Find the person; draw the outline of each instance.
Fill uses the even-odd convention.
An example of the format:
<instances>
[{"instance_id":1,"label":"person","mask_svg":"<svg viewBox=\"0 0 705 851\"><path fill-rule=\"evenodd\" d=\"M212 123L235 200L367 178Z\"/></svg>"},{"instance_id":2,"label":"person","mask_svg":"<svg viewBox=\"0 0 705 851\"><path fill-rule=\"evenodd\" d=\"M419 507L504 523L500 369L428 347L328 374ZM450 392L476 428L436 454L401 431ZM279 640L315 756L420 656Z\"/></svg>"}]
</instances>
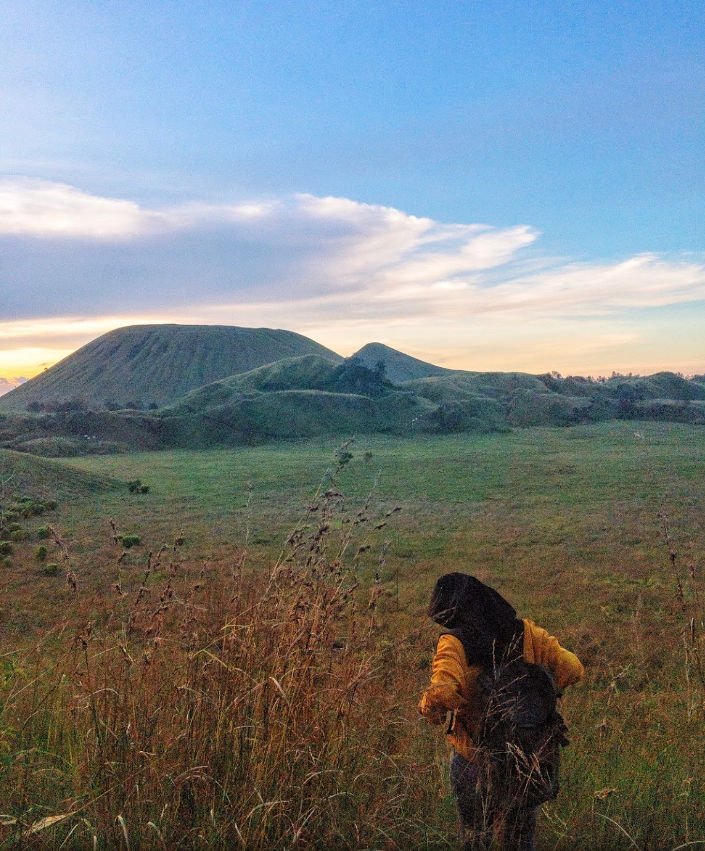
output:
<instances>
[{"instance_id":1,"label":"person","mask_svg":"<svg viewBox=\"0 0 705 851\"><path fill-rule=\"evenodd\" d=\"M451 712L451 721L446 732L451 749L450 778L458 809L461 840L465 849L487 849L495 837L505 851L534 851L537 806L506 804L489 795L483 785L481 772L475 762L477 748L473 740L477 735L482 719L484 705L481 685L483 672L491 671L497 660L516 658L545 667L552 675L558 693L583 678L584 668L576 655L561 646L556 638L530 620L517 618L515 609L497 591L471 575L455 572L440 577L434 587L428 611L430 617L443 628L433 660L430 685L423 693L419 705L420 714L433 724L443 724Z\"/></svg>"}]
</instances>

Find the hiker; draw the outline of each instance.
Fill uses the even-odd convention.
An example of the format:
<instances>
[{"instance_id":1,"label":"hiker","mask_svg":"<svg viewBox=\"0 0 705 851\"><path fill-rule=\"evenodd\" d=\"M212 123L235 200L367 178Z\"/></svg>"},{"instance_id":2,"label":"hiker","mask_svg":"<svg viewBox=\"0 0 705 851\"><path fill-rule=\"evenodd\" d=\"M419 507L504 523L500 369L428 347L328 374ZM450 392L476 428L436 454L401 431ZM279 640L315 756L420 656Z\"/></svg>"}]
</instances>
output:
<instances>
[{"instance_id":1,"label":"hiker","mask_svg":"<svg viewBox=\"0 0 705 851\"><path fill-rule=\"evenodd\" d=\"M483 739L488 729L488 695L501 667L522 666L522 670L544 679L551 693L549 709L554 725L549 734L565 744L563 720L555 710L555 699L564 688L580 680L584 672L582 664L574 654L560 646L556 638L530 620L517 619L515 610L498 592L470 575L454 572L440 577L434 587L428 611L430 617L443 628L433 661L431 681L421 698L418 711L431 723L442 724L450 717L446 732L452 749L450 768L451 785L457 801L462 848L467 849L489 849L494 837L505 851L532 851L539 803L556 796L559 746L555 741L555 765L547 771L551 774L549 791L535 789L521 800L508 794L506 782L489 782L487 752ZM504 756L517 749L502 742L500 748ZM514 726L532 727L531 720ZM515 677L510 688L520 679Z\"/></svg>"}]
</instances>

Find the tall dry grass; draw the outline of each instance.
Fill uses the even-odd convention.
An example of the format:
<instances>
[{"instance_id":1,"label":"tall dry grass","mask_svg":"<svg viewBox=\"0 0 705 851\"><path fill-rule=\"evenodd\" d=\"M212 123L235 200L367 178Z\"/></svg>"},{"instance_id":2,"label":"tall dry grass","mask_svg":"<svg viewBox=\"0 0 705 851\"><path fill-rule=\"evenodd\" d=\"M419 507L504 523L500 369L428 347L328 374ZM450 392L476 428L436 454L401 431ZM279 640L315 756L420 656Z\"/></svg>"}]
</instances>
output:
<instances>
[{"instance_id":1,"label":"tall dry grass","mask_svg":"<svg viewBox=\"0 0 705 851\"><path fill-rule=\"evenodd\" d=\"M418 723L415 706L435 639L433 627L419 619L421 592L407 575L401 588L388 566L385 533L396 512L376 509L372 500L351 506L338 489L338 474L347 462L345 451L266 571L248 565L246 533L237 557L223 570L188 561L179 535L171 546L144 558L121 547L118 528L112 528L114 562L94 565L108 580L100 595L88 592L72 567L71 549L57 536L68 583L75 589L73 608L55 614L58 625L26 652L5 652L0 658L0 848L258 848L448 849L456 842L443 735ZM617 580L576 602L569 575L560 574L561 587L575 610L560 636L587 663L588 682L568 692L564 709L573 743L564 753L561 796L545 808L539 827L540 849L600 851L632 848L657 850L705 846L705 754L702 743L702 691L698 665L704 651L702 578L674 518L663 531L668 551L666 584L640 589L634 607ZM534 584L523 601L528 614L557 612L553 597L542 600Z\"/></svg>"},{"instance_id":2,"label":"tall dry grass","mask_svg":"<svg viewBox=\"0 0 705 851\"><path fill-rule=\"evenodd\" d=\"M418 667L417 645L381 630L379 613L394 602L373 575L376 561L384 559L384 541L376 548L369 531L380 533L393 511L374 518L369 502L349 512L332 472L266 576L248 572L245 550L227 576L182 563L179 538L172 547L150 555L137 577L113 525L117 572L113 589L101 599L80 600L80 585L64 548L68 580L77 588L77 611L27 655L4 655L0 733L2 811L0 837L3 847L189 848L404 847L443 842L425 822L429 813L426 777L434 762L416 757L414 707L401 702L409 690L409 671Z\"/></svg>"}]
</instances>

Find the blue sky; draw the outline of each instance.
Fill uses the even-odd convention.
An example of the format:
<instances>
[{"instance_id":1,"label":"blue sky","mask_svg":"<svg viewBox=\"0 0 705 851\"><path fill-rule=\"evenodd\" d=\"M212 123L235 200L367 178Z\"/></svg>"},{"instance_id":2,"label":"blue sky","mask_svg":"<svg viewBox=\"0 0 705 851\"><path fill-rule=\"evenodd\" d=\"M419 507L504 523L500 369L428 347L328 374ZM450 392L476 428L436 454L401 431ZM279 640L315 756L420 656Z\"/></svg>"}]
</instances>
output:
<instances>
[{"instance_id":1,"label":"blue sky","mask_svg":"<svg viewBox=\"0 0 705 851\"><path fill-rule=\"evenodd\" d=\"M349 2L42 2L5 0L0 33L0 377L31 374L107 328L138 321L198 321L288 327L308 334L346 354L373 338L448 366L578 372L682 370L705 372L705 349L698 329L705 326L705 5L700 2Z\"/></svg>"}]
</instances>

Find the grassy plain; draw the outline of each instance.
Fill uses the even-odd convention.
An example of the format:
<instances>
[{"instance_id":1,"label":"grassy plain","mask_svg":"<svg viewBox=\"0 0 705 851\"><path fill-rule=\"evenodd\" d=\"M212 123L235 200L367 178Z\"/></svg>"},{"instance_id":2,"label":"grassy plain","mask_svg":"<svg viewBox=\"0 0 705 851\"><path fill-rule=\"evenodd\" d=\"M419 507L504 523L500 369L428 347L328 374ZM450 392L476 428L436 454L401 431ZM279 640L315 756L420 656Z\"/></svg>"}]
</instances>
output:
<instances>
[{"instance_id":1,"label":"grassy plain","mask_svg":"<svg viewBox=\"0 0 705 851\"><path fill-rule=\"evenodd\" d=\"M519 610L559 636L586 663L587 681L567 695L564 706L573 742L564 754L563 791L556 803L543 807L540 849L668 849L705 845L705 683L697 678L703 643L705 536L705 430L681 425L613 422L566 429L530 429L495 435L361 439L348 447L354 456L330 480L337 443L330 440L204 452L175 451L65 460L51 468L106 484L69 492L52 520L68 550L54 545L78 577L78 593L41 571L28 542L3 569L5 600L0 624L7 649L0 721L2 756L0 791L5 804L5 847L89 847L94 835L99 847L292 847L451 848L455 840L442 733L415 720L415 702L427 679L435 632L423 615L429 591L440 572L468 571L500 589ZM269 630L239 646L217 644L219 662L197 673L199 700L210 700L214 723L206 713L198 728L186 703L182 734L176 713L148 745L129 744L141 698L157 718L165 682L183 679L226 622L243 624L253 610ZM100 662L154 637L134 625L148 617L144 597L163 595L172 578L184 604L174 621L160 619L159 640L174 651L139 680L115 663ZM295 657L302 679L287 681L272 634L296 649L299 633L277 632L290 597L308 593L321 603L308 629L321 643ZM336 702L318 705L321 673L305 668L309 657L320 664L326 640L345 647ZM291 577L274 588L268 580L290 530L313 544L283 548L304 576L306 552L315 552L314 575L301 586ZM231 682L247 663L259 684L270 682L273 703L244 710ZM172 761L154 774L172 777L170 792L146 780L134 791L134 754L141 746L155 761L168 752ZM268 725L275 709L287 718L278 747L237 738L244 726ZM60 647L71 644L78 630L84 662L59 663ZM113 539L109 519L120 533L140 535L141 545L123 551ZM93 698L109 690L135 698L110 709ZM177 538L184 539L145 574L146 557ZM258 610L262 598L281 593L280 609ZM181 747L198 729L211 746ZM151 490L130 495L125 482L139 478ZM208 582L213 590L196 606L193 590ZM238 779L233 767L252 759L249 776ZM63 699L51 671L72 683ZM39 655L28 649L53 627ZM311 753L307 774L296 768L303 752ZM333 711L345 693L350 712ZM40 819L72 812L53 826ZM265 645L274 668L259 664ZM312 793L321 776L336 778ZM225 590L237 581L240 598ZM359 588L345 597L355 577Z\"/></svg>"}]
</instances>

